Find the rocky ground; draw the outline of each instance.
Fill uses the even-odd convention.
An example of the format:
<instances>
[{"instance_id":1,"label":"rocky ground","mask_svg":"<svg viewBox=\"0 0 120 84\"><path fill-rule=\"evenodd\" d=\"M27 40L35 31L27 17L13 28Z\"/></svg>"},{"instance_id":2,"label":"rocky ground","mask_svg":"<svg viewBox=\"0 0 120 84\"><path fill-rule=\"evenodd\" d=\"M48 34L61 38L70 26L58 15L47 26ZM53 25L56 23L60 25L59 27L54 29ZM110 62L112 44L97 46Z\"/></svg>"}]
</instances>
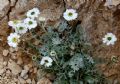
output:
<instances>
[{"instance_id":1,"label":"rocky ground","mask_svg":"<svg viewBox=\"0 0 120 84\"><path fill-rule=\"evenodd\" d=\"M59 22L63 12L65 8L69 8L71 7L77 9L77 10L79 14L79 18L74 22L70 22L70 24L74 26L77 22L81 23L82 27L86 29L88 39L92 44L93 47L91 55L95 57L99 57L101 59L105 59L107 60L103 63L98 65L98 66L105 76L112 81L112 84L119 84L120 78L120 67L119 69L120 63L120 38L119 40L120 34L119 35L120 28L119 30L120 24L120 5L119 7L120 0L114 0L112 8L104 5L107 4L105 0L74 0L74 3L70 3L73 1L71 0L0 0L0 44L1 42L0 49L0 84L51 84L51 82L46 78L38 79L36 78L40 78L41 74L39 69L35 66L31 59L28 55L23 53L17 49L10 48L8 47L6 39L7 37L11 31L7 24L9 20L21 19L25 17L25 15L24 17L26 11L33 8L33 7L37 7L39 8L41 12L41 16L45 17L48 21L48 25L52 25L57 23ZM115 46L111 46L109 47L103 46L101 39L108 32L113 32L118 38L118 40ZM118 62L110 65L111 57L114 56L118 57Z\"/></svg>"},{"instance_id":2,"label":"rocky ground","mask_svg":"<svg viewBox=\"0 0 120 84\"><path fill-rule=\"evenodd\" d=\"M0 49L0 84L51 84L51 82L46 78L42 77L43 72L35 66L28 54L23 53L19 50L17 49L11 48L7 45L7 41L6 39L9 34L11 31L11 30L8 25L8 21L10 20L17 19L22 19L24 17L24 13L28 10L36 6L39 8L40 8L40 6L40 5L44 5L42 6L41 7L46 8L44 7L43 6L47 5L48 4L42 4L43 2L35 0L4 0L0 0L0 32L1 30L0 37L0 44L1 42ZM41 10L43 10L42 8Z\"/></svg>"},{"instance_id":3,"label":"rocky ground","mask_svg":"<svg viewBox=\"0 0 120 84\"><path fill-rule=\"evenodd\" d=\"M43 77L42 76L43 72L34 65L29 57L30 56L25 55L19 51L17 50L19 49L8 48L10 49L7 49L3 50L2 54L0 56L1 60L0 58L0 84L51 84L51 83L48 79ZM41 78L39 77L43 78L39 80L38 78ZM42 74L40 74L41 72Z\"/></svg>"}]
</instances>

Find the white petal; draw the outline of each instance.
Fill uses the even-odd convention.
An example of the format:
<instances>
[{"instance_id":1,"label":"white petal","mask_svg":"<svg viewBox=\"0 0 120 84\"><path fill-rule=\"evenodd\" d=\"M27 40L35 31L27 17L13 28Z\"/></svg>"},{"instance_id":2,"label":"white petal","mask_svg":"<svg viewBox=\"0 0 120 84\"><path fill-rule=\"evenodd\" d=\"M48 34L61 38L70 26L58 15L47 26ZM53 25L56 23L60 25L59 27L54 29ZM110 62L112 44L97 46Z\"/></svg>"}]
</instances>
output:
<instances>
[{"instance_id":1,"label":"white petal","mask_svg":"<svg viewBox=\"0 0 120 84\"><path fill-rule=\"evenodd\" d=\"M107 45L111 45L109 44L113 45L114 45L114 44L117 40L116 36L115 35L111 33L107 33L103 39L102 39L104 44L105 42L106 44ZM111 37L111 40L108 40L108 37Z\"/></svg>"},{"instance_id":2,"label":"white petal","mask_svg":"<svg viewBox=\"0 0 120 84\"><path fill-rule=\"evenodd\" d=\"M44 60L41 60L40 64L43 65L44 65L45 61L44 63Z\"/></svg>"},{"instance_id":3,"label":"white petal","mask_svg":"<svg viewBox=\"0 0 120 84\"><path fill-rule=\"evenodd\" d=\"M7 39L8 41L9 46L13 47L17 47L18 44L20 40L19 41L20 36L16 33L11 33L8 37ZM12 41L14 37L15 38L17 39L17 42L14 42Z\"/></svg>"},{"instance_id":4,"label":"white petal","mask_svg":"<svg viewBox=\"0 0 120 84\"><path fill-rule=\"evenodd\" d=\"M52 66L52 63L47 63L46 62L45 67L49 67Z\"/></svg>"},{"instance_id":5,"label":"white petal","mask_svg":"<svg viewBox=\"0 0 120 84\"><path fill-rule=\"evenodd\" d=\"M26 16L33 19L37 17L39 17L37 16L41 13L40 12L38 8L34 8L30 10L29 10L26 15L28 15ZM31 13L35 12L34 13L34 14Z\"/></svg>"},{"instance_id":6,"label":"white petal","mask_svg":"<svg viewBox=\"0 0 120 84\"><path fill-rule=\"evenodd\" d=\"M40 63L40 64L45 66L46 67L52 66L52 63L53 61L50 57L46 56L47 57L43 57ZM48 63L45 62L47 59Z\"/></svg>"},{"instance_id":7,"label":"white petal","mask_svg":"<svg viewBox=\"0 0 120 84\"><path fill-rule=\"evenodd\" d=\"M27 28L26 24L22 23L20 23L16 25L15 32L19 34L23 34L27 32L28 29ZM18 28L22 27L24 29L21 30Z\"/></svg>"},{"instance_id":8,"label":"white petal","mask_svg":"<svg viewBox=\"0 0 120 84\"><path fill-rule=\"evenodd\" d=\"M72 9L68 9L63 13L63 17L68 21L70 21L76 19L78 17L78 13L76 13L76 10ZM69 16L69 13L72 13L72 16Z\"/></svg>"},{"instance_id":9,"label":"white petal","mask_svg":"<svg viewBox=\"0 0 120 84\"><path fill-rule=\"evenodd\" d=\"M37 26L37 21L33 20L35 19L26 18L24 21L24 22L26 25L28 29L36 28ZM29 24L30 20L32 23L33 24Z\"/></svg>"}]
</instances>

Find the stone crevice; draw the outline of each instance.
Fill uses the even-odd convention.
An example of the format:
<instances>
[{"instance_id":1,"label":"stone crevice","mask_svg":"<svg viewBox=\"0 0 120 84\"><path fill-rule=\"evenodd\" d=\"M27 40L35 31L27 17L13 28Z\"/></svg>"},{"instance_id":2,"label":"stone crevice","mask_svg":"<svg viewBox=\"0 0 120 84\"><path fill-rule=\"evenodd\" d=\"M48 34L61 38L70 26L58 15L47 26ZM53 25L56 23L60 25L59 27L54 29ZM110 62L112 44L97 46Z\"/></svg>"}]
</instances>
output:
<instances>
[{"instance_id":1,"label":"stone crevice","mask_svg":"<svg viewBox=\"0 0 120 84\"><path fill-rule=\"evenodd\" d=\"M15 0L14 5L10 6L10 8L7 14L6 14L8 18L8 22L10 20L9 16L10 18L10 12L11 14L13 7L14 9L16 5L18 1L19 0ZM12 2L13 1L9 0L10 5Z\"/></svg>"}]
</instances>

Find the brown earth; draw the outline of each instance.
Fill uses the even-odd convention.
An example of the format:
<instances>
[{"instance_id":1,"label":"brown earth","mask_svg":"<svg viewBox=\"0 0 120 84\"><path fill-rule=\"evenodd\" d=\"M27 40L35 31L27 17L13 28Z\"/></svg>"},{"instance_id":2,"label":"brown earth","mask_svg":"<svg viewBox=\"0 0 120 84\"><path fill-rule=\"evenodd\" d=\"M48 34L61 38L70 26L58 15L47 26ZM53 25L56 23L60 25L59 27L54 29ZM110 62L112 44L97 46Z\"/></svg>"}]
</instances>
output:
<instances>
[{"instance_id":1,"label":"brown earth","mask_svg":"<svg viewBox=\"0 0 120 84\"><path fill-rule=\"evenodd\" d=\"M9 28L7 24L9 20L19 19L23 19L25 16L25 12L30 9L34 7L38 7L39 8L41 12L41 16L47 18L48 25L51 25L60 21L60 19L63 19L62 16L63 11L67 8L75 8L79 14L78 18L75 22L82 22L81 23L82 27L85 28L85 29L87 33L87 37L88 41L92 44L91 55L96 58L98 58L104 61L103 63L98 64L97 68L98 67L109 80L110 78L111 84L120 84L120 37L119 30L120 32L119 26L120 28L120 8L119 4L120 0L114 0L113 6L110 7L106 6L105 7L106 1L104 0L55 0L0 0L0 43L1 41L0 49L0 53L1 61L0 59L1 64L0 69L1 67L0 73L2 73L0 79L0 84L11 84L13 83L3 83L7 80L4 78L8 77L10 77L3 74L9 72L10 74L11 79L7 78L10 80L14 79L13 84L17 84L16 83L16 81L21 81L23 82L19 84L24 84L31 81L32 83L33 84L37 82L36 75L37 72L34 73L36 67L35 66L32 62L30 57L26 54L21 52L21 51L12 49L7 45L7 41L6 39L9 34L12 30ZM107 46L103 44L101 39L102 39L104 35L109 32L111 32L116 35L118 39L114 46ZM25 65L26 65L30 68L27 74L28 76L26 80L25 78L20 76L20 75L24 69ZM17 73L12 72L10 65L12 64L18 67L18 71L15 72ZM111 63L111 57L113 56L118 57L118 59L116 63ZM74 22L69 23L73 25L74 25ZM22 62L18 62L18 60L22 60ZM6 62L6 65L4 65L4 62ZM45 80L45 78L42 79ZM5 54L8 53L7 55ZM52 83L47 83L50 84Z\"/></svg>"}]
</instances>

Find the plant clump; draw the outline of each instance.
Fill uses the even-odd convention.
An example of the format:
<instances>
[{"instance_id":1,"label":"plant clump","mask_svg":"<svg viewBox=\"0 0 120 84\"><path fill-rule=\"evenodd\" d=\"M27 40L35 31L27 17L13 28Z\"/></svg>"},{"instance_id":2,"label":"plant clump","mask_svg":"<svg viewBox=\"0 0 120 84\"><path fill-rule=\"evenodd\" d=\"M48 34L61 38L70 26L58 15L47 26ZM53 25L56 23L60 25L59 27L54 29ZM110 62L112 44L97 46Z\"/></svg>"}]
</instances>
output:
<instances>
[{"instance_id":1,"label":"plant clump","mask_svg":"<svg viewBox=\"0 0 120 84\"><path fill-rule=\"evenodd\" d=\"M66 10L63 14L63 16L66 21L62 20L58 27L48 26L49 27L45 28L44 24L46 24L44 20L46 20L45 18L39 17L37 16L41 13L40 12L37 8L32 8L34 9L29 10L26 15L27 16L24 20L20 20L10 21L8 22L9 26L10 26L14 29L15 33L11 33L9 37L8 35L8 42L9 46L13 47L17 47L19 42L20 42L20 36L21 36L28 31L32 36L34 39L39 41L41 45L37 46L32 43L33 42L28 42L28 49L29 47L37 53L36 55L34 54L33 56L32 53L31 53L26 52L32 56L32 60L42 69L48 73L54 73L55 77L54 81L53 79L53 84L97 84L101 83L103 84L103 79L101 75L101 74L98 73L95 67L95 63L93 59L90 54L90 48L91 48L90 44L87 40L86 37L86 33L84 29L78 24L74 27L70 26L67 22L67 21L71 21L77 19L78 15L77 11L74 9L66 9ZM116 42L117 40L116 36L111 33L110 34L110 38L109 35L107 35L103 39L103 43L106 43L107 45L114 44L115 40ZM43 29L44 33L40 35L38 35L36 31L34 31L35 28L39 28ZM41 23L39 27L38 26L36 18L39 18Z\"/></svg>"}]
</instances>

